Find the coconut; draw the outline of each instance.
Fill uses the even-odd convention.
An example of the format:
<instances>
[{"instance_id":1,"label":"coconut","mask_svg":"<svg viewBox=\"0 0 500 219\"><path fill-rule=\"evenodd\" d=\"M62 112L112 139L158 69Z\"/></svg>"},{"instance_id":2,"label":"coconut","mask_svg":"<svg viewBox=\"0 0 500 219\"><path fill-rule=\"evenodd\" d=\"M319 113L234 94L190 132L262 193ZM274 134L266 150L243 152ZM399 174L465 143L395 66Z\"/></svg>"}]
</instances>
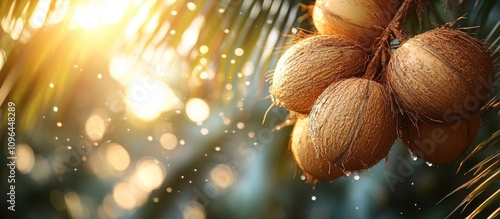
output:
<instances>
[{"instance_id":1,"label":"coconut","mask_svg":"<svg viewBox=\"0 0 500 219\"><path fill-rule=\"evenodd\" d=\"M480 108L489 98L493 84L493 64L487 48L479 41L460 31L443 28L439 28L416 36L408 40L395 51L388 65L387 80L399 106L411 116L419 118L427 118L438 121L450 121L446 118L459 116L466 117Z\"/></svg>"},{"instance_id":2,"label":"coconut","mask_svg":"<svg viewBox=\"0 0 500 219\"><path fill-rule=\"evenodd\" d=\"M314 25L319 33L337 35L356 40L360 44L368 48L372 45L373 41L379 36L383 30L390 22L397 11L400 4L398 0L317 0L313 9L312 15Z\"/></svg>"},{"instance_id":3,"label":"coconut","mask_svg":"<svg viewBox=\"0 0 500 219\"><path fill-rule=\"evenodd\" d=\"M333 163L345 171L359 171L364 170L378 163L382 158L386 157L392 145L397 137L397 116L392 106L393 103L389 93L383 85L374 81L360 78L350 78L330 85L318 98L313 107L310 114L311 123L310 130L312 141L321 156Z\"/></svg>"},{"instance_id":4,"label":"coconut","mask_svg":"<svg viewBox=\"0 0 500 219\"><path fill-rule=\"evenodd\" d=\"M331 181L335 179L345 175L343 171L326 160L318 155L311 141L311 138L309 133L310 119L307 117L303 118L299 118L296 123L293 129L291 139L291 150L294 158L296 162L299 167L303 172L306 177L307 181L315 183L319 181Z\"/></svg>"},{"instance_id":5,"label":"coconut","mask_svg":"<svg viewBox=\"0 0 500 219\"><path fill-rule=\"evenodd\" d=\"M407 118L402 120L399 134L405 145L414 155L428 162L435 164L443 164L451 162L461 156L476 137L480 123L480 113L475 113L466 119L448 123L443 123L431 121L415 121L418 123L414 124Z\"/></svg>"},{"instance_id":6,"label":"coconut","mask_svg":"<svg viewBox=\"0 0 500 219\"><path fill-rule=\"evenodd\" d=\"M305 114L309 113L312 106L317 98L327 86L336 81L358 75L362 72L367 59L367 55L363 48L355 45L351 42L336 36L326 35L317 35L305 39L299 42L288 49L279 60L273 75L271 90L272 96L276 99L276 103L290 110Z\"/></svg>"}]
</instances>

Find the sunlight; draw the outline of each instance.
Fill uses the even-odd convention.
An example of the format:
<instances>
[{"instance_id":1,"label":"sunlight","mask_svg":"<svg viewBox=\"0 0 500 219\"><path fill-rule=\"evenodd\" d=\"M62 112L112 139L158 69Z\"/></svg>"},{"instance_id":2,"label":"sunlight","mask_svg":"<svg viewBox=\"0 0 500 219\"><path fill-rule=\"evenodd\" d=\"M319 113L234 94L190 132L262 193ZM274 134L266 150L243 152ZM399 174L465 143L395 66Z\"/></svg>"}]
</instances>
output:
<instances>
[{"instance_id":1,"label":"sunlight","mask_svg":"<svg viewBox=\"0 0 500 219\"><path fill-rule=\"evenodd\" d=\"M143 120L149 121L157 118L161 113L172 110L179 106L182 103L172 89L166 84L147 75L140 75L135 76L132 80L127 92L127 97L126 101L127 107L134 115Z\"/></svg>"},{"instance_id":2,"label":"sunlight","mask_svg":"<svg viewBox=\"0 0 500 219\"><path fill-rule=\"evenodd\" d=\"M73 22L79 26L86 29L92 28L100 24L114 24L120 21L128 8L129 2L128 0L91 0L91 1L83 3L77 8L73 16Z\"/></svg>"},{"instance_id":3,"label":"sunlight","mask_svg":"<svg viewBox=\"0 0 500 219\"><path fill-rule=\"evenodd\" d=\"M42 0L40 1L39 1L32 16L30 17L29 22L30 26L36 29L41 28L43 25L46 19L48 11L49 11L51 0Z\"/></svg>"},{"instance_id":4,"label":"sunlight","mask_svg":"<svg viewBox=\"0 0 500 219\"><path fill-rule=\"evenodd\" d=\"M109 65L109 72L112 77L122 85L127 86L130 81L131 77L132 60L129 58L125 56L117 56L119 57L114 57L110 60Z\"/></svg>"},{"instance_id":5,"label":"sunlight","mask_svg":"<svg viewBox=\"0 0 500 219\"><path fill-rule=\"evenodd\" d=\"M149 13L153 4L153 2L152 1L148 1L143 3L142 3L138 11L133 18L129 21L125 30L125 34L126 38L130 39L134 37L138 32L139 29L144 22L145 22L149 15Z\"/></svg>"}]
</instances>

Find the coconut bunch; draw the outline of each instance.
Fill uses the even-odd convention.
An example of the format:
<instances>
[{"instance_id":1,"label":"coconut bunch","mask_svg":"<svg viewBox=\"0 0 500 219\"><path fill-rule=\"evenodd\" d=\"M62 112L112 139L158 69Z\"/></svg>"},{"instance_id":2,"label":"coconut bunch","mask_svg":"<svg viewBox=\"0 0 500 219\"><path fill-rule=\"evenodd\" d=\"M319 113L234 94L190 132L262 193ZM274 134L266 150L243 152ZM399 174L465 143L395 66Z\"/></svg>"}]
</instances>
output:
<instances>
[{"instance_id":1,"label":"coconut bunch","mask_svg":"<svg viewBox=\"0 0 500 219\"><path fill-rule=\"evenodd\" d=\"M389 25L396 19L398 24L409 9L407 1L401 6L396 0L317 0L311 12L317 33L297 42L286 50L278 62L273 74L270 90L274 103L302 116L297 121L293 130L290 146L294 158L309 182L330 181L350 172L359 172L369 169L386 157L395 140L400 137L408 149L417 156L431 163L448 163L458 158L475 138L480 122L480 108L487 102L492 89L493 65L486 47L480 42L460 31L446 28L440 28L420 34L408 40L399 38L402 34ZM392 54L386 47L393 38L388 36L396 36L402 44ZM382 50L390 54L380 55Z\"/></svg>"}]
</instances>

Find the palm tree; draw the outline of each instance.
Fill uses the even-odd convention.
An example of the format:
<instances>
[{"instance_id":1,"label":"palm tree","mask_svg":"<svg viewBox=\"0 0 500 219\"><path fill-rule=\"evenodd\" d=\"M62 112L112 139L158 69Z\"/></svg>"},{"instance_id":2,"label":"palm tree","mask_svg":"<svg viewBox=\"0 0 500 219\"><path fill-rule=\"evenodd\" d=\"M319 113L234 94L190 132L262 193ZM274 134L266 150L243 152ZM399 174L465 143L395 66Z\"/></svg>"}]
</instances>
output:
<instances>
[{"instance_id":1,"label":"palm tree","mask_svg":"<svg viewBox=\"0 0 500 219\"><path fill-rule=\"evenodd\" d=\"M448 165L430 167L420 160L414 161L399 141L393 146L386 165L380 164L360 175L344 177L332 183L306 184L288 151L288 142L292 120L286 109L274 106L269 97L269 77L281 54L297 40L315 32L308 10L315 1L251 0L139 0L67 1L45 0L5 0L0 3L1 32L0 37L0 100L2 120L2 140L7 146L15 141L16 147L5 147L2 161L11 163L10 148L17 157L16 183L2 180L2 187L8 193L14 190L16 212L9 213L20 218L119 218L326 218L330 217L381 218L462 217L493 218L499 214L499 162L498 139L500 135L497 111L499 103L497 89L486 106L479 135L464 157ZM485 0L446 1L430 0L410 12L404 28L409 37L443 25L458 28L483 41L490 49L495 63L499 63L500 35L500 2ZM402 181L390 184L386 176L398 171L402 164L408 170ZM12 171L1 171L2 179L12 178Z\"/></svg>"}]
</instances>

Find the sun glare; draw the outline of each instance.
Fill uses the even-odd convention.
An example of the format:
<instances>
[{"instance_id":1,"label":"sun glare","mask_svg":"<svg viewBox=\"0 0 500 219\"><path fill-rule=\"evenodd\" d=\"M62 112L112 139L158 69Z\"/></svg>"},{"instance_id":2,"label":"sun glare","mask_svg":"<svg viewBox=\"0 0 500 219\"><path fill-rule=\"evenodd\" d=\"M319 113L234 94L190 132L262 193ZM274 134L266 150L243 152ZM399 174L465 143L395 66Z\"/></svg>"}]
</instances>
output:
<instances>
[{"instance_id":1,"label":"sun glare","mask_svg":"<svg viewBox=\"0 0 500 219\"><path fill-rule=\"evenodd\" d=\"M94 27L100 24L114 24L120 21L128 8L129 2L128 0L93 0L86 2L82 2L75 12L73 16L73 23L81 27L86 29Z\"/></svg>"},{"instance_id":2,"label":"sun glare","mask_svg":"<svg viewBox=\"0 0 500 219\"><path fill-rule=\"evenodd\" d=\"M133 78L129 87L128 87L126 104L131 113L132 113L139 118L146 121L156 119L161 113L172 110L179 106L182 102L180 100L171 88L166 84L147 75L139 74Z\"/></svg>"}]
</instances>

